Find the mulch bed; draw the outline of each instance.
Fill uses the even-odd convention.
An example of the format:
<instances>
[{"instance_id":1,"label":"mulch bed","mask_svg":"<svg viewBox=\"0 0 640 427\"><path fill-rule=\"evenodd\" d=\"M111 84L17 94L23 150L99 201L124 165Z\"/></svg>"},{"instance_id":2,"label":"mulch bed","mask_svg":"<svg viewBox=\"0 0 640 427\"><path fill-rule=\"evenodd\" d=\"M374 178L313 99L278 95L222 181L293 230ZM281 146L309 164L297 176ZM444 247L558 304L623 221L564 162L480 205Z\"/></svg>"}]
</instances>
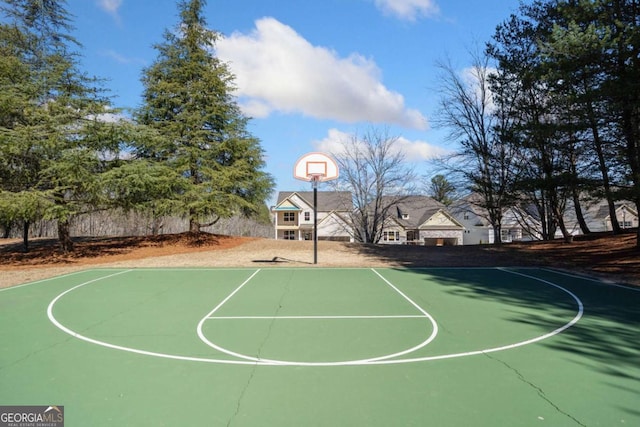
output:
<instances>
[{"instance_id":1,"label":"mulch bed","mask_svg":"<svg viewBox=\"0 0 640 427\"><path fill-rule=\"evenodd\" d=\"M609 278L618 282L640 285L640 250L636 244L636 235L634 230L620 235L600 234L576 237L572 244L559 240L548 242L526 242L505 244L500 246L491 245L434 247L383 245L364 245L333 242L321 242L327 244L342 245L348 250L394 264L410 267L444 267L525 266L550 267L583 272ZM229 249L257 239L264 247L277 244L275 240L217 235L205 233L195 234L184 233L180 234L139 237L85 238L74 238L75 250L67 254L62 253L56 240L50 239L31 240L29 252L24 252L22 242L18 240L0 242L0 267L15 268L37 266L88 265L185 253Z\"/></svg>"},{"instance_id":2,"label":"mulch bed","mask_svg":"<svg viewBox=\"0 0 640 427\"><path fill-rule=\"evenodd\" d=\"M67 253L63 253L56 239L37 239L29 242L29 251L25 253L23 243L14 239L10 243L0 244L0 266L35 266L65 264L97 264L122 260L127 260L192 252L226 249L240 245L252 239L247 237L238 237L201 233L196 234L186 233L151 236L80 238L74 238L74 251Z\"/></svg>"}]
</instances>

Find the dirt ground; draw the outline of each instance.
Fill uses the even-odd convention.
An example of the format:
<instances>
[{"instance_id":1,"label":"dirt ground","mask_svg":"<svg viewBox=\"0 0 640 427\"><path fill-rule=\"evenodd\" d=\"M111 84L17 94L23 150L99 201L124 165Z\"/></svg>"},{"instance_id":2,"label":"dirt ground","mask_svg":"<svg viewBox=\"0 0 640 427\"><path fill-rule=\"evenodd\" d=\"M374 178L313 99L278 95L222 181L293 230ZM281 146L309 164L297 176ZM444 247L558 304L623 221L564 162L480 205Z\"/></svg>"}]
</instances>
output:
<instances>
[{"instance_id":1,"label":"dirt ground","mask_svg":"<svg viewBox=\"0 0 640 427\"><path fill-rule=\"evenodd\" d=\"M375 245L364 245L322 241L318 243L317 261L314 265L313 241L292 241L202 234L197 237L187 234L145 237L109 238L79 238L75 240L75 251L67 255L61 253L55 240L37 240L30 242L30 251L25 253L20 240L0 240L0 288L35 281L92 267L128 267L265 267L288 266L349 267L380 267L391 266L414 267L540 266L557 268L603 278L613 282L640 286L640 251L636 247L635 232L616 236L608 235L583 236L570 243L560 241L506 244L498 247L489 245L436 247Z\"/></svg>"}]
</instances>

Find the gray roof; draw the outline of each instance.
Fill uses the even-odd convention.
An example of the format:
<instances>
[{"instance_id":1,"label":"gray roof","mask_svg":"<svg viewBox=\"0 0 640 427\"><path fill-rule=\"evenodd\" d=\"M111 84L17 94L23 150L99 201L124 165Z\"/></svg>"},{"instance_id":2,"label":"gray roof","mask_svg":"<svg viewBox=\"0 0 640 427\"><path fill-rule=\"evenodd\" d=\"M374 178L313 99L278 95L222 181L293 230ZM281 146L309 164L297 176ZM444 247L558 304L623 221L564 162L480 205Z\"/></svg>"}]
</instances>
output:
<instances>
[{"instance_id":1,"label":"gray roof","mask_svg":"<svg viewBox=\"0 0 640 427\"><path fill-rule=\"evenodd\" d=\"M318 191L317 196L318 210L327 212L334 211L351 211L353 207L351 192L345 191ZM314 195L313 191L289 191L287 192L279 192L277 201L277 205L279 205L288 198L295 194L302 198L305 202L311 206L313 206Z\"/></svg>"},{"instance_id":2,"label":"gray roof","mask_svg":"<svg viewBox=\"0 0 640 427\"><path fill-rule=\"evenodd\" d=\"M388 204L392 206L389 213L399 224L406 228L417 228L438 212L441 210L446 211L446 206L430 197L424 196L401 196L397 197L386 197L382 200L384 205ZM403 215L409 216L403 220Z\"/></svg>"},{"instance_id":3,"label":"gray roof","mask_svg":"<svg viewBox=\"0 0 640 427\"><path fill-rule=\"evenodd\" d=\"M609 214L609 207L606 202L602 202L602 203L592 208L594 219L608 219L610 215ZM622 201L614 203L614 205L616 210L625 207L635 213L634 206L630 203L632 202Z\"/></svg>"}]
</instances>

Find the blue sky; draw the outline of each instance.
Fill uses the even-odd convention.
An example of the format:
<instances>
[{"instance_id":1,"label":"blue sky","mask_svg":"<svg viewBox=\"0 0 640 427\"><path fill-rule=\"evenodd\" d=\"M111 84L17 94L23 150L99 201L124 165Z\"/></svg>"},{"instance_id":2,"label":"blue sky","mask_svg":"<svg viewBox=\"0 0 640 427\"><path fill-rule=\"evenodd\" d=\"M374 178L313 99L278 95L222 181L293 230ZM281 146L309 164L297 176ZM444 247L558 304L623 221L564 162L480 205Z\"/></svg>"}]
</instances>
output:
<instances>
[{"instance_id":1,"label":"blue sky","mask_svg":"<svg viewBox=\"0 0 640 427\"><path fill-rule=\"evenodd\" d=\"M517 10L519 0L230 0L209 0L204 11L208 26L225 36L218 42L216 55L229 64L236 77L238 102L251 120L249 130L260 139L266 155L266 170L276 179L276 191L308 190L311 184L295 180L292 175L294 163L303 154L313 151L326 151L354 133L362 134L371 128L387 129L390 136L397 137L407 159L420 175L431 175L429 158L455 147L445 140L446 132L431 125L438 106L438 61L449 59L460 72L470 65L469 51L489 40L496 26ZM174 28L178 21L177 2L173 0L67 0L67 10L74 16L75 36L82 45L82 68L92 75L105 79L115 107L135 108L140 105L142 86L140 82L141 72L158 58L153 45L163 41L164 30Z\"/></svg>"}]
</instances>

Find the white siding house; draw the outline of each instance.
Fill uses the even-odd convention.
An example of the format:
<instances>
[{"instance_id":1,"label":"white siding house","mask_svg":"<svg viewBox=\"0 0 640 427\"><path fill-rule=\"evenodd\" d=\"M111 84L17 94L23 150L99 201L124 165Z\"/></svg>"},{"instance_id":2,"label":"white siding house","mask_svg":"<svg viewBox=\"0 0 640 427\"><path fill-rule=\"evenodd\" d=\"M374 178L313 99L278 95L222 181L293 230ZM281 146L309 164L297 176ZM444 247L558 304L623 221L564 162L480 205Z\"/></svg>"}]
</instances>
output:
<instances>
[{"instance_id":1,"label":"white siding house","mask_svg":"<svg viewBox=\"0 0 640 427\"><path fill-rule=\"evenodd\" d=\"M465 230L463 240L465 245L488 244L493 244L495 240L493 227L488 220L488 214L486 210L478 205L477 196L472 195L455 202L450 209L453 216L464 226ZM539 239L540 222L527 212L517 207L511 207L504 210L501 223L501 241L505 243L516 241L529 241Z\"/></svg>"},{"instance_id":2,"label":"white siding house","mask_svg":"<svg viewBox=\"0 0 640 427\"><path fill-rule=\"evenodd\" d=\"M277 203L271 210L274 218L275 239L296 240L313 240L314 219L313 192L279 192ZM352 209L351 194L347 192L329 192L317 191L318 240L354 241L348 223L348 215Z\"/></svg>"},{"instance_id":3,"label":"white siding house","mask_svg":"<svg viewBox=\"0 0 640 427\"><path fill-rule=\"evenodd\" d=\"M445 206L429 197L423 196L405 196L403 197L388 197L383 199L383 205L390 206L389 213L385 221L382 238L380 244L405 244L435 246L452 245L463 245L464 226L450 214Z\"/></svg>"},{"instance_id":4,"label":"white siding house","mask_svg":"<svg viewBox=\"0 0 640 427\"><path fill-rule=\"evenodd\" d=\"M464 245L490 243L494 243L494 236L493 229L489 222L486 210L479 206L479 200L477 195L470 195L455 202L450 209L453 215L465 228L464 239ZM501 227L501 242L538 240L542 238L541 223L535 214L531 214L525 209L518 207L512 207L504 209ZM582 212L590 232L604 232L612 230L608 206L605 201L599 200L595 202L585 203L582 207ZM638 227L638 214L633 203L624 201L615 203L615 213L622 229ZM571 235L578 235L582 233L576 218L576 214L572 202L568 200L567 207L563 214L566 227ZM561 230L557 229L555 238L562 238ZM535 212L535 209L527 209L531 212Z\"/></svg>"},{"instance_id":5,"label":"white siding house","mask_svg":"<svg viewBox=\"0 0 640 427\"><path fill-rule=\"evenodd\" d=\"M601 201L588 207L584 213L585 220L590 231L595 232L612 231L612 224L608 206L606 202ZM615 214L621 228L625 229L638 227L639 223L638 213L633 203L626 201L615 202Z\"/></svg>"}]
</instances>

